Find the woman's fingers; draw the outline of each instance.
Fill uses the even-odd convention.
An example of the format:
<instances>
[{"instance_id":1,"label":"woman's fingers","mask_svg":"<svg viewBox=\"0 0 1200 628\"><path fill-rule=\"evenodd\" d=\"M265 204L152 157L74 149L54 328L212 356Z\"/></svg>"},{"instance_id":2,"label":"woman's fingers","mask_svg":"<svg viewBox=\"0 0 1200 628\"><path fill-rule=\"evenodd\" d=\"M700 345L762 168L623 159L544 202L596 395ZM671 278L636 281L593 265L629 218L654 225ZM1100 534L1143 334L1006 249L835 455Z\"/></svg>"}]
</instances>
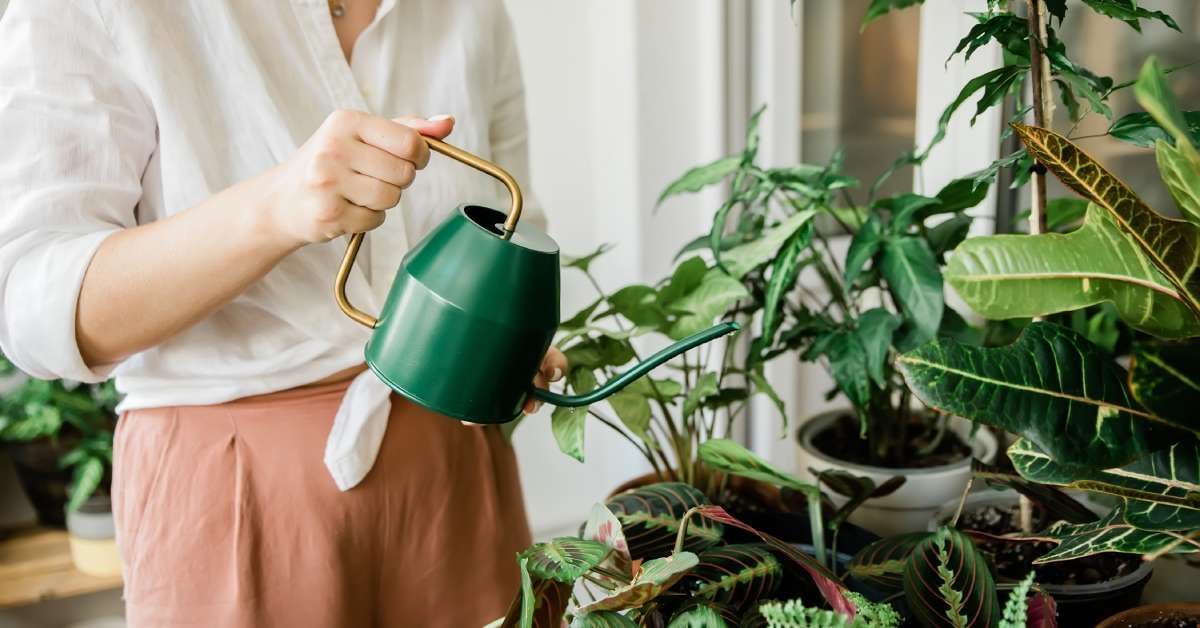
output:
<instances>
[{"instance_id":1,"label":"woman's fingers","mask_svg":"<svg viewBox=\"0 0 1200 628\"><path fill-rule=\"evenodd\" d=\"M390 153L396 157L410 161L419 170L427 165L429 158L429 148L417 130L411 126L387 119L364 114L356 123L355 132L362 141Z\"/></svg>"},{"instance_id":2,"label":"woman's fingers","mask_svg":"<svg viewBox=\"0 0 1200 628\"><path fill-rule=\"evenodd\" d=\"M547 388L550 382L561 380L565 374L569 365L566 357L558 348L551 346L545 355L538 372L533 379L533 385L537 388ZM542 406L542 402L530 396L526 401L524 407L524 413L529 414L535 413Z\"/></svg>"},{"instance_id":3,"label":"woman's fingers","mask_svg":"<svg viewBox=\"0 0 1200 628\"><path fill-rule=\"evenodd\" d=\"M401 116L392 120L396 122L412 128L422 135L440 140L445 138L453 129L455 122L454 117L446 114L441 114L425 118L410 116Z\"/></svg>"},{"instance_id":4,"label":"woman's fingers","mask_svg":"<svg viewBox=\"0 0 1200 628\"><path fill-rule=\"evenodd\" d=\"M372 177L354 172L345 177L341 182L341 193L344 198L354 205L375 210L386 210L392 208L399 202L401 195L401 188Z\"/></svg>"},{"instance_id":5,"label":"woman's fingers","mask_svg":"<svg viewBox=\"0 0 1200 628\"><path fill-rule=\"evenodd\" d=\"M379 148L363 142L355 142L347 152L347 164L353 171L392 185L402 189L409 187L415 178L416 168L415 164L405 159L398 157Z\"/></svg>"},{"instance_id":6,"label":"woman's fingers","mask_svg":"<svg viewBox=\"0 0 1200 628\"><path fill-rule=\"evenodd\" d=\"M348 204L338 222L340 229L336 228L330 229L331 233L327 234L327 239L331 239L352 233L360 233L370 231L382 225L386 219L386 212Z\"/></svg>"}]
</instances>

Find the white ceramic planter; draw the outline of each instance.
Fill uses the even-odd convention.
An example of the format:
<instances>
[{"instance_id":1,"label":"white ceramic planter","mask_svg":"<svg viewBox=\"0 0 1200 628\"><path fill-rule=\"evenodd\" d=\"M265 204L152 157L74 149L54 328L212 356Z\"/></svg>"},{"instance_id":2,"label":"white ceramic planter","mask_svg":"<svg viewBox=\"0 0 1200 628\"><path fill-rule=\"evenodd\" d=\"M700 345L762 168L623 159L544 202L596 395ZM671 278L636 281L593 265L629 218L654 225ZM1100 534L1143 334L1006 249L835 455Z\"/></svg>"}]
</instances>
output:
<instances>
[{"instance_id":1,"label":"white ceramic planter","mask_svg":"<svg viewBox=\"0 0 1200 628\"><path fill-rule=\"evenodd\" d=\"M797 434L798 448L797 456L798 472L803 479L813 482L817 481L810 469L820 472L831 468L874 479L879 484L898 474L908 479L898 490L887 496L870 500L856 510L849 521L882 536L925 530L930 518L941 505L950 500L959 498L970 477L970 460L966 459L952 464L934 467L901 469L867 466L839 460L817 450L812 443L814 436L843 415L846 411L832 411L815 416L800 427ZM955 417L948 428L971 445L975 457L989 461L996 452L997 443L990 431L981 429L971 438L971 422ZM840 496L830 495L836 501L845 502Z\"/></svg>"},{"instance_id":2,"label":"white ceramic planter","mask_svg":"<svg viewBox=\"0 0 1200 628\"><path fill-rule=\"evenodd\" d=\"M97 576L113 576L121 574L122 566L115 539L115 527L108 497L93 497L77 511L68 511L66 516L69 544L73 562L80 572Z\"/></svg>"}]
</instances>

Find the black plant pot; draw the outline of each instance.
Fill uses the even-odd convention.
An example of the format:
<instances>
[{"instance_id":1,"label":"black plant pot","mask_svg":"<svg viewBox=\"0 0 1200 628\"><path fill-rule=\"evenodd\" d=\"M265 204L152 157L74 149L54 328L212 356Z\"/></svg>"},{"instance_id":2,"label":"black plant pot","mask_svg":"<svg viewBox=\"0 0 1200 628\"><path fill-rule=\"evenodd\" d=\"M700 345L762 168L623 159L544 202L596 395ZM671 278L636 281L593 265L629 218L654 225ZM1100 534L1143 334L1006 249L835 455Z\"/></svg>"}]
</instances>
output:
<instances>
[{"instance_id":1,"label":"black plant pot","mask_svg":"<svg viewBox=\"0 0 1200 628\"><path fill-rule=\"evenodd\" d=\"M57 439L42 438L27 442L7 442L5 449L13 461L18 480L36 512L39 524L47 526L65 527L65 510L72 473L70 469L61 469L58 460L73 447L72 438L61 436Z\"/></svg>"}]
</instances>

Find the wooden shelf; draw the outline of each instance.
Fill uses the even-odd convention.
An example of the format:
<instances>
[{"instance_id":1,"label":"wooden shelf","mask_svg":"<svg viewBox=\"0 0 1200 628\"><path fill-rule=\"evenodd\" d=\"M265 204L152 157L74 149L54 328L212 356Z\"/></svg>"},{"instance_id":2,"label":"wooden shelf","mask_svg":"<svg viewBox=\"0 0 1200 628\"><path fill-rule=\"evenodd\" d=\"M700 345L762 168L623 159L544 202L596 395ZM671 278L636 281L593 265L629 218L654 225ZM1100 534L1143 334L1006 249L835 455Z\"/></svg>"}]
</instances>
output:
<instances>
[{"instance_id":1,"label":"wooden shelf","mask_svg":"<svg viewBox=\"0 0 1200 628\"><path fill-rule=\"evenodd\" d=\"M75 569L71 558L67 533L61 529L31 528L14 532L0 540L0 608L9 608L118 588L122 586L121 576L99 577L84 574Z\"/></svg>"}]
</instances>

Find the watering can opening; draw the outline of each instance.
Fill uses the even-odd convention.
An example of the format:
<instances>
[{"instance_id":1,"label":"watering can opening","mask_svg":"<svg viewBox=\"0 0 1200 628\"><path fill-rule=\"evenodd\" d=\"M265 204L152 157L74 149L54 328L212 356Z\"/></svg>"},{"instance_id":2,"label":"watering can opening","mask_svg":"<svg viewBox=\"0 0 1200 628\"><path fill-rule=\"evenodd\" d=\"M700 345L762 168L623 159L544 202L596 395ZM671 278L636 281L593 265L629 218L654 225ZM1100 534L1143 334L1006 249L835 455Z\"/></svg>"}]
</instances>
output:
<instances>
[{"instance_id":1,"label":"watering can opening","mask_svg":"<svg viewBox=\"0 0 1200 628\"><path fill-rule=\"evenodd\" d=\"M512 232L506 232L505 223L508 216L502 212L492 208L480 205L468 204L461 207L459 211L471 223L487 233L496 236L497 238L539 253L557 254L559 250L557 243L547 234L538 227L527 222L521 222L517 224Z\"/></svg>"}]
</instances>

